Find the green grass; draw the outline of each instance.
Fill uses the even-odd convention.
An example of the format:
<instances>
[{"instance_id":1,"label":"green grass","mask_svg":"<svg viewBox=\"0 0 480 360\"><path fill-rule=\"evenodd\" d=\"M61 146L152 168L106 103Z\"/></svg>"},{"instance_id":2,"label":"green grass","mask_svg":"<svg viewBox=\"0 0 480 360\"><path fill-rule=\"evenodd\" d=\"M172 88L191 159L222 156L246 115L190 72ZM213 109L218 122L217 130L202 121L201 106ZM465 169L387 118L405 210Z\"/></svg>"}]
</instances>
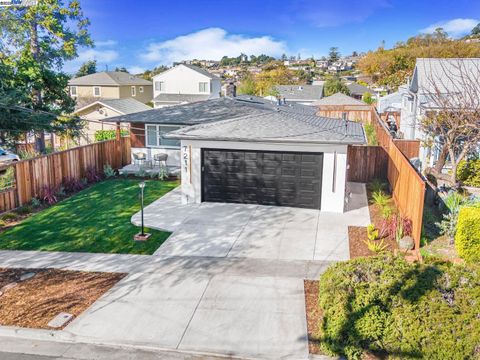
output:
<instances>
[{"instance_id":1,"label":"green grass","mask_svg":"<svg viewBox=\"0 0 480 360\"><path fill-rule=\"evenodd\" d=\"M130 222L131 216L140 210L138 180L122 179L115 179L101 182L94 185L57 204L30 217L18 225L0 234L0 249L11 250L28 250L74 252L134 254L153 254L158 247L167 239L170 233L153 230L148 230L152 235L148 242L138 243L133 241L133 236L140 230ZM146 181L145 194L145 205L151 203L176 187L179 183L173 182Z\"/></svg>"}]
</instances>

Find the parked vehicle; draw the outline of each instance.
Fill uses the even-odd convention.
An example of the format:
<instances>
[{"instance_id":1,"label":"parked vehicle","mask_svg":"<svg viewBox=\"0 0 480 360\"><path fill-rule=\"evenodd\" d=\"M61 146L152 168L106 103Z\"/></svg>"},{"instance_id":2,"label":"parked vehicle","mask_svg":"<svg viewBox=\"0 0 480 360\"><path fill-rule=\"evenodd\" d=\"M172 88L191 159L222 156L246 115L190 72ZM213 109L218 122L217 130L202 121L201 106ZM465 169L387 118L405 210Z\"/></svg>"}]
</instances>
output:
<instances>
[{"instance_id":1,"label":"parked vehicle","mask_svg":"<svg viewBox=\"0 0 480 360\"><path fill-rule=\"evenodd\" d=\"M12 163L13 162L20 161L20 160L19 156L11 152L0 147L0 166L4 166Z\"/></svg>"}]
</instances>

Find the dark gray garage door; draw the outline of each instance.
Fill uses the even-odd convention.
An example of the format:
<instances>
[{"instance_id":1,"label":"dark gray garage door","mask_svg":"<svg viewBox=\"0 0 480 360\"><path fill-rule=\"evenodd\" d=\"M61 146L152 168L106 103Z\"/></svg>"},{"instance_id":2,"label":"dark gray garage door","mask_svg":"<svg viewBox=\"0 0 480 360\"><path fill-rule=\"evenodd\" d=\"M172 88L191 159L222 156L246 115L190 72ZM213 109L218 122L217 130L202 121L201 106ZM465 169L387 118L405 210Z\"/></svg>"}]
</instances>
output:
<instances>
[{"instance_id":1,"label":"dark gray garage door","mask_svg":"<svg viewBox=\"0 0 480 360\"><path fill-rule=\"evenodd\" d=\"M320 209L321 199L323 159L323 153L264 152L231 150L202 149L202 200L213 202L226 202L271 205Z\"/></svg>"}]
</instances>

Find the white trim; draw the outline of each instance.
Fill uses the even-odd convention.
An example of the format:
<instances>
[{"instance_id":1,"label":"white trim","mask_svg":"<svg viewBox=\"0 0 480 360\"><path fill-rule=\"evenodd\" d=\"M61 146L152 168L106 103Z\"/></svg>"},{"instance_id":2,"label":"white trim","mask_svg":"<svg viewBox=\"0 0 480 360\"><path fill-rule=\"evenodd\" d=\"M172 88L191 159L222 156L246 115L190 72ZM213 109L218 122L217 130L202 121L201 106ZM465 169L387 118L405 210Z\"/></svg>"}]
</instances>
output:
<instances>
[{"instance_id":1,"label":"white trim","mask_svg":"<svg viewBox=\"0 0 480 360\"><path fill-rule=\"evenodd\" d=\"M78 96L77 87L78 86L70 86L70 96L72 97L76 97ZM73 94L73 91L71 90L75 89L75 94Z\"/></svg>"},{"instance_id":2,"label":"white trim","mask_svg":"<svg viewBox=\"0 0 480 360\"><path fill-rule=\"evenodd\" d=\"M210 91L209 86L209 82L204 82L202 81L198 83L198 89L199 93L204 94L208 94ZM205 91L202 91L202 84L205 84Z\"/></svg>"},{"instance_id":3,"label":"white trim","mask_svg":"<svg viewBox=\"0 0 480 360\"><path fill-rule=\"evenodd\" d=\"M131 95L132 97L136 97L136 86L134 85L132 86L131 87Z\"/></svg>"},{"instance_id":4,"label":"white trim","mask_svg":"<svg viewBox=\"0 0 480 360\"><path fill-rule=\"evenodd\" d=\"M101 92L102 94L101 87L99 86L93 86L92 89L94 98L95 97L101 97ZM96 89L100 90L98 91L98 95L95 94L95 89Z\"/></svg>"},{"instance_id":5,"label":"white trim","mask_svg":"<svg viewBox=\"0 0 480 360\"><path fill-rule=\"evenodd\" d=\"M178 146L167 145L163 145L159 144L160 136L159 126L160 127L170 127L178 129L182 127L181 125L159 124L152 124L146 123L145 126L145 147L150 148L155 148L176 149L180 149L180 144L180 140L168 139L166 140L172 140L177 141L179 142ZM148 142L148 132L147 128L150 126L154 126L156 128L155 133L156 131L156 145L149 145Z\"/></svg>"},{"instance_id":6,"label":"white trim","mask_svg":"<svg viewBox=\"0 0 480 360\"><path fill-rule=\"evenodd\" d=\"M144 92L144 87L143 86L139 86L139 92L142 93Z\"/></svg>"}]
</instances>

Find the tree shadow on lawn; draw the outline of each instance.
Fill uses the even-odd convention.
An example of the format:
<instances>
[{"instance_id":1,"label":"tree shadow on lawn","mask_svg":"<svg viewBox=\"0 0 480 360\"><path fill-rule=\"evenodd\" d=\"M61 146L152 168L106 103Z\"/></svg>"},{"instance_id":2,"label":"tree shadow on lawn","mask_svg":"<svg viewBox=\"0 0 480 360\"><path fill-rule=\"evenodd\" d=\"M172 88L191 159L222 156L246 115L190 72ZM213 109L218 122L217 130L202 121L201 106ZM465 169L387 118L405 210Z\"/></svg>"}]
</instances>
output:
<instances>
[{"instance_id":1,"label":"tree shadow on lawn","mask_svg":"<svg viewBox=\"0 0 480 360\"><path fill-rule=\"evenodd\" d=\"M346 320L341 326L338 337L322 336L321 341L331 352L338 353L339 348L343 350L347 344L353 352L362 353L368 352L378 358L385 359L391 356L402 358L423 358L423 354L418 351L405 351L398 349L387 353L383 350L380 350L375 339L365 337L359 333L357 324L366 318L370 311L380 308L383 312L390 312L392 308L391 298L395 296L400 296L411 304L415 303L424 295L435 288L436 280L442 276L443 272L433 266L429 266L422 269L415 268L408 272L389 287L386 301L377 301L354 311L356 299L355 293L351 291L347 298L345 308L347 313ZM324 316L322 327L324 334L329 320L327 316ZM414 284L407 287L403 285L414 279ZM347 343L346 339L354 339L349 341Z\"/></svg>"}]
</instances>

